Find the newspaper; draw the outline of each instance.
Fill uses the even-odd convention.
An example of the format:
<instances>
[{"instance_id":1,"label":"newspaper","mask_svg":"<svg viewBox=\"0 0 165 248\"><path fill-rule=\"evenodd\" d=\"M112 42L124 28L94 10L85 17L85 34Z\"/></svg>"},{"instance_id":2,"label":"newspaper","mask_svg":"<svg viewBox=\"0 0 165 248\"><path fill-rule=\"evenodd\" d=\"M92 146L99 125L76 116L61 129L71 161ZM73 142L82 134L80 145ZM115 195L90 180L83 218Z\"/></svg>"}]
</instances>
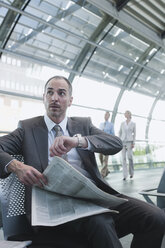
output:
<instances>
[{"instance_id":1,"label":"newspaper","mask_svg":"<svg viewBox=\"0 0 165 248\"><path fill-rule=\"evenodd\" d=\"M9 241L1 240L0 243L0 248L24 248L31 244L33 242L31 241Z\"/></svg>"},{"instance_id":2,"label":"newspaper","mask_svg":"<svg viewBox=\"0 0 165 248\"><path fill-rule=\"evenodd\" d=\"M101 190L93 183L86 177L74 168L66 161L59 157L54 157L44 172L44 174L48 180L48 184L42 189L36 186L33 187L32 192L32 225L49 226L54 226L58 225L80 218L97 214L108 212L118 212L109 208L114 208L114 207L127 201L126 199L122 199L109 194Z\"/></svg>"}]
</instances>

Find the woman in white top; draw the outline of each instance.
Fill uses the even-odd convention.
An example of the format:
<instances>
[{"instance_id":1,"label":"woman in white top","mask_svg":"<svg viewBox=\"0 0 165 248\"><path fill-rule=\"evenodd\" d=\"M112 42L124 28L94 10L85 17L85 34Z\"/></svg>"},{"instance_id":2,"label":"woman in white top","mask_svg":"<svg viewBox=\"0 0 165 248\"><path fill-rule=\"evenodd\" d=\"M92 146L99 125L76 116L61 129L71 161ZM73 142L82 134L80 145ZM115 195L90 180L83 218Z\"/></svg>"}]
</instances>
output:
<instances>
[{"instance_id":1,"label":"woman in white top","mask_svg":"<svg viewBox=\"0 0 165 248\"><path fill-rule=\"evenodd\" d=\"M123 142L122 157L123 176L123 180L126 180L128 176L128 172L126 158L126 154L129 162L129 172L130 178L133 178L134 173L133 154L133 149L135 144L136 130L136 124L133 122L131 120L132 115L130 111L127 110L124 115L125 115L126 121L122 122L120 127L119 136Z\"/></svg>"}]
</instances>

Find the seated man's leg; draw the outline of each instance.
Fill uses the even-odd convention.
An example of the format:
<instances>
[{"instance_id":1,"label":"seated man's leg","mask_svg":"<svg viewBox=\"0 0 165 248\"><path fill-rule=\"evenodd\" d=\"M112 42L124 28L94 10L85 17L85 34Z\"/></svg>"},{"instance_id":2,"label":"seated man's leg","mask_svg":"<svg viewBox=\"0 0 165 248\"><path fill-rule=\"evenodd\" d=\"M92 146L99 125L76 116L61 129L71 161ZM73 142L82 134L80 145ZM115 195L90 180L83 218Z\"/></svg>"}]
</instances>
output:
<instances>
[{"instance_id":1,"label":"seated man's leg","mask_svg":"<svg viewBox=\"0 0 165 248\"><path fill-rule=\"evenodd\" d=\"M67 223L52 227L48 227L44 226L34 227L34 234L32 240L32 245L28 247L31 248L55 248L62 248L66 247L79 248L86 248L88 247L88 243L86 237L81 235L76 229L77 225L76 221L72 221Z\"/></svg>"},{"instance_id":2,"label":"seated man's leg","mask_svg":"<svg viewBox=\"0 0 165 248\"><path fill-rule=\"evenodd\" d=\"M86 236L89 243L89 247L96 248L122 248L122 246L117 235L115 228L115 224L111 213L103 213L105 214L101 214L88 217L84 218L79 221L77 226L75 225L76 228Z\"/></svg>"},{"instance_id":3,"label":"seated man's leg","mask_svg":"<svg viewBox=\"0 0 165 248\"><path fill-rule=\"evenodd\" d=\"M114 215L115 224L117 232L119 236L120 237L124 236L130 233L132 233L134 236L132 241L131 248L160 248L161 246L162 239L165 231L165 215L163 211L159 208L140 200L123 196L124 198L128 198L129 201L119 206L117 209L120 213L116 215Z\"/></svg>"},{"instance_id":4,"label":"seated man's leg","mask_svg":"<svg viewBox=\"0 0 165 248\"><path fill-rule=\"evenodd\" d=\"M73 221L67 223L56 227L41 227L37 228L35 238L34 236L33 243L32 248L33 248L33 245L40 245L46 248L58 247L60 248L65 246L75 248L88 248L86 247L95 248L123 248L119 240L115 230L114 221L110 213L104 213L106 214L101 214L87 217L83 218ZM83 240L84 244L81 244Z\"/></svg>"}]
</instances>

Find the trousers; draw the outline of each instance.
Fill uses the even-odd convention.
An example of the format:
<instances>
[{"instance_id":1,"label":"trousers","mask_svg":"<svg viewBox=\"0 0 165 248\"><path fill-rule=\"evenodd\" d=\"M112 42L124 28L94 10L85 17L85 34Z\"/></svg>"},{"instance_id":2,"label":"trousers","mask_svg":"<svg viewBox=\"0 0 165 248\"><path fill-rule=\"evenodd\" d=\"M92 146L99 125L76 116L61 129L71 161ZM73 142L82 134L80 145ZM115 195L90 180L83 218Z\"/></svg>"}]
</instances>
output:
<instances>
[{"instance_id":1,"label":"trousers","mask_svg":"<svg viewBox=\"0 0 165 248\"><path fill-rule=\"evenodd\" d=\"M42 243L47 240L52 243L50 247L56 247L61 247L65 248L65 245L61 246L53 246L53 241L55 245L58 240L53 240L57 231L61 230L70 235L75 239L80 235L84 241L86 240L86 245L81 247L90 248L122 248L119 238L131 233L133 234L133 240L132 238L131 248L161 248L161 244L165 230L165 215L163 211L159 208L140 200L123 195L120 194L119 197L125 197L128 201L122 204L115 208L120 213L110 213L112 212L87 217L70 222L66 224L61 225L57 227L41 227L41 229L38 229L38 243L44 244ZM66 240L66 247L80 247L73 245L69 246L67 239ZM62 241L65 242L66 235L62 235ZM47 244L46 248L49 247Z\"/></svg>"},{"instance_id":2,"label":"trousers","mask_svg":"<svg viewBox=\"0 0 165 248\"><path fill-rule=\"evenodd\" d=\"M123 142L122 157L122 161L123 173L123 177L126 178L127 178L128 174L127 163L126 158L127 160L128 158L129 166L129 175L133 177L134 173L133 157L132 144L132 142L125 142L124 144ZM127 155L127 158L126 157Z\"/></svg>"},{"instance_id":3,"label":"trousers","mask_svg":"<svg viewBox=\"0 0 165 248\"><path fill-rule=\"evenodd\" d=\"M100 161L102 166L108 166L108 161L109 155L105 155L101 153L99 155Z\"/></svg>"}]
</instances>

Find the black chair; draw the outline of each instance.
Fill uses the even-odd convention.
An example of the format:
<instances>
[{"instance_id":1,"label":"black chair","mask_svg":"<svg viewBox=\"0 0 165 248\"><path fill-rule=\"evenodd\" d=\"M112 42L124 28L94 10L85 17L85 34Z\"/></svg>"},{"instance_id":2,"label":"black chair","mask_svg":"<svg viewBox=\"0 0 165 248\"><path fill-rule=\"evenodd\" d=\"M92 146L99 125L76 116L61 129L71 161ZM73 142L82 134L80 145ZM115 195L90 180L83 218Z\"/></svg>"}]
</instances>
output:
<instances>
[{"instance_id":1,"label":"black chair","mask_svg":"<svg viewBox=\"0 0 165 248\"><path fill-rule=\"evenodd\" d=\"M27 220L26 216L26 212L24 207L25 191L25 187L18 179L16 175L12 173L8 177L4 179L0 179L0 196L2 215L3 231L5 240L15 241L19 241L32 240L32 245L28 246L30 248L47 248L51 247L60 248L66 248L66 242L68 245L67 247L78 248L89 248L86 241L85 237L79 236L73 237L68 233L55 233L55 240L57 240L57 245L47 244L47 241L41 236L37 237L37 235L33 233L32 229ZM23 158L20 156L15 156L15 158L23 162ZM42 243L38 244L38 239Z\"/></svg>"},{"instance_id":2,"label":"black chair","mask_svg":"<svg viewBox=\"0 0 165 248\"><path fill-rule=\"evenodd\" d=\"M17 235L29 233L31 229L27 221L24 207L25 189L24 185L19 181L16 175L12 173L8 177L4 179L0 179L0 195L1 207L2 215L3 231L5 240L18 240ZM23 157L19 155L12 156L17 159L22 162L23 162Z\"/></svg>"},{"instance_id":3,"label":"black chair","mask_svg":"<svg viewBox=\"0 0 165 248\"><path fill-rule=\"evenodd\" d=\"M141 190L143 191L139 192L142 196L143 194L144 199L149 203L156 205L162 209L164 212L165 210L165 168L164 170L161 177L158 187L156 188ZM162 243L161 248L164 248L165 246L165 234L162 241ZM152 200L153 196L155 198L156 196L156 200L154 201Z\"/></svg>"},{"instance_id":4,"label":"black chair","mask_svg":"<svg viewBox=\"0 0 165 248\"><path fill-rule=\"evenodd\" d=\"M165 211L165 168L164 170L160 180L159 184L157 188L147 189L143 190L140 192L139 192L142 196L143 194L144 199L148 202L152 204L156 205L162 209L164 209ZM156 201L151 200L153 199L151 198L156 197Z\"/></svg>"},{"instance_id":5,"label":"black chair","mask_svg":"<svg viewBox=\"0 0 165 248\"><path fill-rule=\"evenodd\" d=\"M2 215L3 231L5 240L19 240L18 236L23 235L27 233L28 234L31 230L31 229L27 221L24 206L24 202L25 190L24 185L19 182L17 176L16 178L15 174L11 174L10 176L4 179L0 179L0 195L1 205Z\"/></svg>"}]
</instances>

